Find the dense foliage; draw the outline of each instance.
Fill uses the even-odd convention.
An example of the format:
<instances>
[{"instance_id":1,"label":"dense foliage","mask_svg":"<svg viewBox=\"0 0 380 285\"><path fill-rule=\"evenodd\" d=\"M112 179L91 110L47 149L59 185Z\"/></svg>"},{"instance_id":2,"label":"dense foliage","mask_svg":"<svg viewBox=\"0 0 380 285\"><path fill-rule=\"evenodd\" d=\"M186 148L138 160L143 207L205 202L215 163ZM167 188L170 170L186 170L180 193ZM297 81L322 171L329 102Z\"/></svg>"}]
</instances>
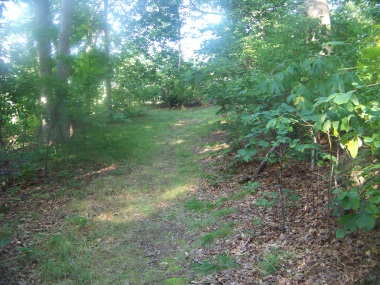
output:
<instances>
[{"instance_id":1,"label":"dense foliage","mask_svg":"<svg viewBox=\"0 0 380 285\"><path fill-rule=\"evenodd\" d=\"M227 16L217 31L218 38L206 44L204 51L210 58L203 72L208 75L208 81L202 81L205 96L220 106L220 112L231 119L234 127L239 129L240 148L237 153L237 160L249 161L258 159L283 165L289 160L302 160L311 161L311 169L326 162L330 165L330 190L335 195L328 198L328 212L334 205L334 214L338 215L343 228L337 232L337 237L343 237L347 231L352 232L358 229L368 230L373 228L379 215L380 194L378 190L379 148L379 73L380 53L379 4L366 1L349 1L335 2L330 12L332 30L319 24L319 20L305 16L303 3L295 1L243 1L238 4L228 0L224 5Z\"/></svg>"}]
</instances>

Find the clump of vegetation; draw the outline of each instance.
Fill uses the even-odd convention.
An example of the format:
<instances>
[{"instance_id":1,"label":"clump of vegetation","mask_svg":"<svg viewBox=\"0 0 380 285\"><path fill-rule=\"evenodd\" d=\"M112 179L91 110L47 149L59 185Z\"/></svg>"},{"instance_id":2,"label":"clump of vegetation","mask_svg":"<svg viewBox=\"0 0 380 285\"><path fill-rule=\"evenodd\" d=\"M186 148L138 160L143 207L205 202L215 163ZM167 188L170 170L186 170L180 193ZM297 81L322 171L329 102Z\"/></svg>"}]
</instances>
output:
<instances>
[{"instance_id":1,"label":"clump of vegetation","mask_svg":"<svg viewBox=\"0 0 380 285\"><path fill-rule=\"evenodd\" d=\"M282 250L280 250L276 248L272 248L262 255L261 260L259 263L259 267L262 274L265 275L270 275L275 273L281 269L287 262L291 257L291 255Z\"/></svg>"},{"instance_id":2,"label":"clump of vegetation","mask_svg":"<svg viewBox=\"0 0 380 285\"><path fill-rule=\"evenodd\" d=\"M205 275L213 273L222 271L223 270L232 268L236 268L239 266L237 262L231 257L225 254L221 254L212 259L208 260L204 260L201 262L195 263L193 264L193 268L198 272Z\"/></svg>"},{"instance_id":3,"label":"clump of vegetation","mask_svg":"<svg viewBox=\"0 0 380 285\"><path fill-rule=\"evenodd\" d=\"M233 231L232 227L229 226L218 230L216 230L204 235L200 238L201 244L204 246L213 242L217 239L221 239L233 233Z\"/></svg>"},{"instance_id":4,"label":"clump of vegetation","mask_svg":"<svg viewBox=\"0 0 380 285\"><path fill-rule=\"evenodd\" d=\"M216 207L215 206L213 203L212 203L206 200L199 200L195 198L191 198L185 203L185 207L187 210L191 210L199 212L209 212Z\"/></svg>"}]
</instances>

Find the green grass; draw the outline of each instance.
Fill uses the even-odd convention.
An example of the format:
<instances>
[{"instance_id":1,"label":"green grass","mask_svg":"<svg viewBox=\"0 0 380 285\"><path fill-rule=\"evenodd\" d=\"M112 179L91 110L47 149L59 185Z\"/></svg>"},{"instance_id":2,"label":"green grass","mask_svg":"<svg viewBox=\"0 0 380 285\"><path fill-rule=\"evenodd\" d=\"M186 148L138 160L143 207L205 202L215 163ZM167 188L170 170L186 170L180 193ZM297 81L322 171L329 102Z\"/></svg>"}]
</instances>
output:
<instances>
[{"instance_id":1,"label":"green grass","mask_svg":"<svg viewBox=\"0 0 380 285\"><path fill-rule=\"evenodd\" d=\"M233 259L229 256L223 254L209 260L204 260L200 263L197 263L193 264L193 268L200 273L205 275L213 273L222 271L223 270L232 268L236 268L238 267L238 263Z\"/></svg>"},{"instance_id":2,"label":"green grass","mask_svg":"<svg viewBox=\"0 0 380 285\"><path fill-rule=\"evenodd\" d=\"M210 202L206 200L199 200L195 198L192 198L185 202L185 208L188 210L192 210L198 212L209 212L216 207L215 206L215 205Z\"/></svg>"},{"instance_id":3,"label":"green grass","mask_svg":"<svg viewBox=\"0 0 380 285\"><path fill-rule=\"evenodd\" d=\"M229 226L227 226L227 227L216 230L206 234L201 237L200 240L201 244L204 246L213 242L218 239L220 239L224 238L233 233L233 229Z\"/></svg>"}]
</instances>

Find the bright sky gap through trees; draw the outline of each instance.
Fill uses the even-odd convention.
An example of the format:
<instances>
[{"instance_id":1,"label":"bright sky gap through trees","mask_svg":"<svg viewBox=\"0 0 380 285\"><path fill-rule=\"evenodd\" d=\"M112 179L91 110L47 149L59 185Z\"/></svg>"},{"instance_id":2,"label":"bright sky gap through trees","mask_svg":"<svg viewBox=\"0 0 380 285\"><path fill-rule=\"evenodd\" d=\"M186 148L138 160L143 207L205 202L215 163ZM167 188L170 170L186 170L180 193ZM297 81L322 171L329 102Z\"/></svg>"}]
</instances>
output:
<instances>
[{"instance_id":1,"label":"bright sky gap through trees","mask_svg":"<svg viewBox=\"0 0 380 285\"><path fill-rule=\"evenodd\" d=\"M217 14L205 14L192 21L190 18L186 19L184 25L181 29L181 33L184 35L181 41L181 45L183 50L183 55L187 60L194 56L194 52L200 49L203 41L212 38L212 35L210 31L206 32L202 32L201 30L207 27L208 24L218 24L220 21L222 16ZM24 10L27 6L27 4L23 3L5 2L6 8L4 12L4 16L7 20L16 22L21 17L26 15ZM119 29L120 23L116 21L112 26L116 31ZM190 4L185 2L184 6L188 6Z\"/></svg>"}]
</instances>

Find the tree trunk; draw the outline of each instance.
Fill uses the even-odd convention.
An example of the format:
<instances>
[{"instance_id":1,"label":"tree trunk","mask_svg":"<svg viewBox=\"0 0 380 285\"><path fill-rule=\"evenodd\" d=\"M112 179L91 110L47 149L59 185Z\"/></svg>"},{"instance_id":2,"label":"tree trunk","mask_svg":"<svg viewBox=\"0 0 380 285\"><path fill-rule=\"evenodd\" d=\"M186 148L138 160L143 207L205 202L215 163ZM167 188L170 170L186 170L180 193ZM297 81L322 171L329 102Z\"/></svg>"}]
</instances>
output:
<instances>
[{"instance_id":1,"label":"tree trunk","mask_svg":"<svg viewBox=\"0 0 380 285\"><path fill-rule=\"evenodd\" d=\"M112 67L110 61L109 39L108 30L108 0L104 0L104 25L103 29L104 35L104 43L106 58L106 77L105 81L106 101L107 107L109 114L109 116L112 120L113 116L113 112L112 91L112 87L111 83L112 75Z\"/></svg>"},{"instance_id":2,"label":"tree trunk","mask_svg":"<svg viewBox=\"0 0 380 285\"><path fill-rule=\"evenodd\" d=\"M307 15L312 18L318 18L321 20L321 24L327 28L327 30L331 30L331 23L329 10L328 1L326 0L305 0L305 2L304 3Z\"/></svg>"},{"instance_id":3,"label":"tree trunk","mask_svg":"<svg viewBox=\"0 0 380 285\"><path fill-rule=\"evenodd\" d=\"M59 87L56 91L56 100L54 110L54 118L57 130L56 139L59 141L63 142L68 140L70 136L69 113L67 105L69 99L68 94L68 83L69 71L67 61L70 54L70 36L72 31L72 27L74 7L74 0L62 0L60 29L57 58L57 75L59 82Z\"/></svg>"},{"instance_id":4,"label":"tree trunk","mask_svg":"<svg viewBox=\"0 0 380 285\"><path fill-rule=\"evenodd\" d=\"M49 80L51 79L52 73L51 46L50 29L51 31L52 24L50 20L50 4L49 0L36 0L34 3L35 19L36 27L35 36L37 43L37 52L39 76L41 81L39 88L40 98L42 106L41 122L42 132L42 136L45 142L47 141L47 134L51 126L52 101L53 101L52 91L49 85Z\"/></svg>"}]
</instances>

